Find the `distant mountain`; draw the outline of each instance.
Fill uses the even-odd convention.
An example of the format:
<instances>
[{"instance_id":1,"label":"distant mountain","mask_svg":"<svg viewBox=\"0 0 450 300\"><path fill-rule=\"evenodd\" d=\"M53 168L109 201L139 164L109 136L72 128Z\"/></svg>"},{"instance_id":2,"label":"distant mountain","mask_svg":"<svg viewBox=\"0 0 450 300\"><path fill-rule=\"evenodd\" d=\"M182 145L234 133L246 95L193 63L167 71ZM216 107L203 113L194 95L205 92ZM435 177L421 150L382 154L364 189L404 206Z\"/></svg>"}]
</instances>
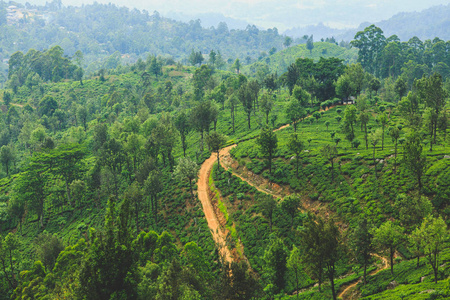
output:
<instances>
[{"instance_id":1,"label":"distant mountain","mask_svg":"<svg viewBox=\"0 0 450 300\"><path fill-rule=\"evenodd\" d=\"M417 36L420 40L433 39L437 37L444 40L450 40L450 5L442 5L433 7L420 12L404 13L400 13L385 21L375 24L383 30L386 37L396 34L403 41L409 40L412 36Z\"/></svg>"},{"instance_id":2,"label":"distant mountain","mask_svg":"<svg viewBox=\"0 0 450 300\"><path fill-rule=\"evenodd\" d=\"M238 19L227 17L220 13L207 13L191 14L187 14L176 12L170 12L164 15L167 17L179 21L188 23L190 21L200 19L202 27L207 28L213 27L217 28L218 24L222 22L222 23L226 23L229 29L245 29L249 24L245 21Z\"/></svg>"},{"instance_id":3,"label":"distant mountain","mask_svg":"<svg viewBox=\"0 0 450 300\"><path fill-rule=\"evenodd\" d=\"M450 40L450 4L437 6L419 12L399 13L388 19L374 24L382 29L386 37L396 34L402 41L406 41L415 36L422 40L433 39L437 37L444 40ZM317 25L300 28L295 28L285 31L284 34L295 37L301 37L306 34L309 35L313 34L315 39L330 37L334 36L338 41L342 40L351 41L357 32L363 30L372 23L365 22L355 29L341 30L331 28L321 23Z\"/></svg>"},{"instance_id":4,"label":"distant mountain","mask_svg":"<svg viewBox=\"0 0 450 300\"><path fill-rule=\"evenodd\" d=\"M315 40L317 41L323 38L340 36L344 34L349 30L343 29L335 29L327 26L322 23L318 23L317 25L312 25L304 27L296 27L285 31L284 34L290 36L297 38L301 38L305 35L313 35Z\"/></svg>"}]
</instances>

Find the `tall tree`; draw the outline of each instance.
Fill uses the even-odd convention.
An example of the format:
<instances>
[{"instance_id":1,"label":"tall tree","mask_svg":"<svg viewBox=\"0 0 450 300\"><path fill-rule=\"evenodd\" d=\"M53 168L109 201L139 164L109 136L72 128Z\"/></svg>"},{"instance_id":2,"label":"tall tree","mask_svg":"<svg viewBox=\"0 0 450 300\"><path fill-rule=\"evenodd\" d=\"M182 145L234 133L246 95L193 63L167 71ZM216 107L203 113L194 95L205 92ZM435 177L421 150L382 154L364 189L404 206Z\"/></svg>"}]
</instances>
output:
<instances>
[{"instance_id":1,"label":"tall tree","mask_svg":"<svg viewBox=\"0 0 450 300\"><path fill-rule=\"evenodd\" d=\"M248 84L244 84L239 88L238 93L238 97L243 106L245 113L246 111L248 123L248 128L251 129L251 122L250 124L251 118L251 113L253 108L254 98L254 93L250 87L249 88Z\"/></svg>"},{"instance_id":2,"label":"tall tree","mask_svg":"<svg viewBox=\"0 0 450 300\"><path fill-rule=\"evenodd\" d=\"M311 55L312 53L312 49L313 51L314 47L313 35L312 35L307 39L306 43L306 47L310 52Z\"/></svg>"},{"instance_id":3,"label":"tall tree","mask_svg":"<svg viewBox=\"0 0 450 300\"><path fill-rule=\"evenodd\" d=\"M376 162L375 157L376 149L376 145L378 144L381 137L381 133L379 129L378 129L371 133L369 137L371 145L373 146L373 160L375 177L377 178Z\"/></svg>"},{"instance_id":4,"label":"tall tree","mask_svg":"<svg viewBox=\"0 0 450 300\"><path fill-rule=\"evenodd\" d=\"M277 205L277 201L270 195L263 195L259 200L259 205L261 209L263 216L267 218L269 221L269 226L271 233L272 231L272 224L273 214L275 210Z\"/></svg>"},{"instance_id":5,"label":"tall tree","mask_svg":"<svg viewBox=\"0 0 450 300\"><path fill-rule=\"evenodd\" d=\"M366 218L362 217L359 221L354 233L354 248L356 256L357 261L362 265L364 270L363 275L363 281L364 285L366 284L367 268L371 259L374 248L372 242L373 236L370 231L369 225Z\"/></svg>"},{"instance_id":6,"label":"tall tree","mask_svg":"<svg viewBox=\"0 0 450 300\"><path fill-rule=\"evenodd\" d=\"M433 139L432 143L436 145L436 136L438 120L439 115L441 111L444 107L446 103L447 93L443 87L442 81L442 77L439 73L435 73L428 78L424 77L421 79L414 82L414 85L417 91L419 98L425 103L427 107L431 108L432 112L431 118L431 123L433 135Z\"/></svg>"},{"instance_id":7,"label":"tall tree","mask_svg":"<svg viewBox=\"0 0 450 300\"><path fill-rule=\"evenodd\" d=\"M369 115L366 111L362 111L359 115L359 119L361 123L361 126L364 127L364 136L365 140L366 150L368 150L368 138L367 125L369 121Z\"/></svg>"},{"instance_id":8,"label":"tall tree","mask_svg":"<svg viewBox=\"0 0 450 300\"><path fill-rule=\"evenodd\" d=\"M296 176L298 179L298 175L299 165L300 155L304 148L304 143L300 138L298 134L294 133L289 138L288 145L289 151L296 154Z\"/></svg>"},{"instance_id":9,"label":"tall tree","mask_svg":"<svg viewBox=\"0 0 450 300\"><path fill-rule=\"evenodd\" d=\"M384 112L378 116L378 120L381 125L382 131L382 138L381 136L382 142L382 150L384 150L384 139L385 127L387 126L388 122L388 118L385 112Z\"/></svg>"},{"instance_id":10,"label":"tall tree","mask_svg":"<svg viewBox=\"0 0 450 300\"><path fill-rule=\"evenodd\" d=\"M298 214L301 204L300 197L297 195L290 195L286 197L285 197L281 203L280 204L281 208L286 214L290 216L291 220L291 228L292 228L294 221L295 216Z\"/></svg>"},{"instance_id":11,"label":"tall tree","mask_svg":"<svg viewBox=\"0 0 450 300\"><path fill-rule=\"evenodd\" d=\"M294 273L295 277L296 284L296 288L297 300L298 298L300 293L299 288L299 283L300 277L303 273L302 258L300 250L294 245L289 257L287 261L287 267Z\"/></svg>"},{"instance_id":12,"label":"tall tree","mask_svg":"<svg viewBox=\"0 0 450 300\"><path fill-rule=\"evenodd\" d=\"M156 226L158 222L158 193L160 193L163 187L162 185L161 176L161 172L158 170L151 170L144 184L144 188L146 192L146 193L150 195L151 208L155 223Z\"/></svg>"},{"instance_id":13,"label":"tall tree","mask_svg":"<svg viewBox=\"0 0 450 300\"><path fill-rule=\"evenodd\" d=\"M447 226L445 222L442 217L436 218L430 215L425 218L418 230L420 230L422 239L421 244L425 256L427 260L430 264L433 270L435 283L437 283L439 270L439 258L440 252L444 249L445 245L444 243L448 237L448 233Z\"/></svg>"},{"instance_id":14,"label":"tall tree","mask_svg":"<svg viewBox=\"0 0 450 300\"><path fill-rule=\"evenodd\" d=\"M286 113L287 117L291 122L294 127L294 132L296 132L297 126L297 122L304 119L306 117L306 113L300 102L300 101L295 98L291 98L291 99L287 106L286 107Z\"/></svg>"},{"instance_id":15,"label":"tall tree","mask_svg":"<svg viewBox=\"0 0 450 300\"><path fill-rule=\"evenodd\" d=\"M197 177L198 171L198 166L196 162L192 160L188 157L183 157L185 158L180 158L173 174L175 177L181 180L188 179L189 183L190 191L192 198L193 202L194 200L194 196L192 186L192 180L193 180Z\"/></svg>"},{"instance_id":16,"label":"tall tree","mask_svg":"<svg viewBox=\"0 0 450 300\"><path fill-rule=\"evenodd\" d=\"M336 299L336 294L334 286L334 278L336 274L335 266L340 257L340 238L341 240L340 233L337 227L330 218L326 223L322 218L309 215L308 218L304 224L304 228L301 233L301 243L303 254L303 260L307 267L308 272L319 281L319 291L321 291L321 285L323 277L324 268L330 281L333 299Z\"/></svg>"},{"instance_id":17,"label":"tall tree","mask_svg":"<svg viewBox=\"0 0 450 300\"><path fill-rule=\"evenodd\" d=\"M422 152L423 148L421 144L421 137L416 133L409 136L404 146L404 152L403 163L412 176L416 178L417 183L419 192L422 190L422 177L425 172L426 162L426 156Z\"/></svg>"},{"instance_id":18,"label":"tall tree","mask_svg":"<svg viewBox=\"0 0 450 300\"><path fill-rule=\"evenodd\" d=\"M285 274L287 270L286 264L288 255L288 251L282 240L279 238L273 238L270 242L264 253L264 259L266 267L266 271L270 276L278 294L280 292L285 288Z\"/></svg>"},{"instance_id":19,"label":"tall tree","mask_svg":"<svg viewBox=\"0 0 450 300\"><path fill-rule=\"evenodd\" d=\"M129 227L130 223L130 204L126 197L120 208L118 216L116 216L114 201L109 200L105 220L105 229L94 233L86 259L80 267L79 281L80 283L77 287L77 296L86 299L109 299L112 297L117 297L121 299L133 299L137 298L137 282L138 278L137 267L137 258L133 248L132 239Z\"/></svg>"},{"instance_id":20,"label":"tall tree","mask_svg":"<svg viewBox=\"0 0 450 300\"><path fill-rule=\"evenodd\" d=\"M261 97L260 104L262 111L265 113L266 117L266 125L268 125L269 121L269 115L272 109L273 109L274 103L272 99L272 95L266 92L264 92Z\"/></svg>"},{"instance_id":21,"label":"tall tree","mask_svg":"<svg viewBox=\"0 0 450 300\"><path fill-rule=\"evenodd\" d=\"M328 144L321 148L321 154L331 165L331 178L333 182L334 180L334 161L337 156L337 150L336 146L335 146Z\"/></svg>"},{"instance_id":22,"label":"tall tree","mask_svg":"<svg viewBox=\"0 0 450 300\"><path fill-rule=\"evenodd\" d=\"M372 232L373 236L373 245L378 249L383 252L388 252L390 259L391 274L394 275L393 265L394 267L394 258L395 252L398 248L404 241L404 235L403 233L404 229L400 226L395 224L391 221L385 221L379 228L375 228Z\"/></svg>"},{"instance_id":23,"label":"tall tree","mask_svg":"<svg viewBox=\"0 0 450 300\"><path fill-rule=\"evenodd\" d=\"M390 134L391 138L394 143L394 174L396 173L397 163L398 144L398 140L400 137L400 130L399 126L393 126L395 127L391 127L389 131L389 136Z\"/></svg>"},{"instance_id":24,"label":"tall tree","mask_svg":"<svg viewBox=\"0 0 450 300\"><path fill-rule=\"evenodd\" d=\"M269 166L269 174L271 174L272 168L272 161L273 155L274 155L278 145L278 140L276 134L276 133L269 129L263 129L261 132L259 137L257 138L256 143L258 144L263 155L267 157L268 162Z\"/></svg>"},{"instance_id":25,"label":"tall tree","mask_svg":"<svg viewBox=\"0 0 450 300\"><path fill-rule=\"evenodd\" d=\"M209 148L212 152L216 152L217 156L218 169L220 173L220 154L219 156L220 149L225 142L226 142L226 138L221 134L215 131L211 133L206 137L206 140Z\"/></svg>"},{"instance_id":26,"label":"tall tree","mask_svg":"<svg viewBox=\"0 0 450 300\"><path fill-rule=\"evenodd\" d=\"M5 145L1 146L0 151L0 161L2 165L7 176L9 176L10 165L15 161L16 157L15 153L12 147L12 144L8 144L10 145Z\"/></svg>"},{"instance_id":27,"label":"tall tree","mask_svg":"<svg viewBox=\"0 0 450 300\"><path fill-rule=\"evenodd\" d=\"M233 133L235 132L235 113L236 107L239 102L239 100L235 93L233 93L228 99L227 103L230 108L231 117L232 121L232 125Z\"/></svg>"},{"instance_id":28,"label":"tall tree","mask_svg":"<svg viewBox=\"0 0 450 300\"><path fill-rule=\"evenodd\" d=\"M386 44L386 39L383 34L382 30L374 25L365 28L364 31L359 31L355 36L353 41L351 41L351 45L358 48L358 62L360 62L364 69L373 74L378 73L379 71L379 63L381 59L382 52Z\"/></svg>"}]
</instances>

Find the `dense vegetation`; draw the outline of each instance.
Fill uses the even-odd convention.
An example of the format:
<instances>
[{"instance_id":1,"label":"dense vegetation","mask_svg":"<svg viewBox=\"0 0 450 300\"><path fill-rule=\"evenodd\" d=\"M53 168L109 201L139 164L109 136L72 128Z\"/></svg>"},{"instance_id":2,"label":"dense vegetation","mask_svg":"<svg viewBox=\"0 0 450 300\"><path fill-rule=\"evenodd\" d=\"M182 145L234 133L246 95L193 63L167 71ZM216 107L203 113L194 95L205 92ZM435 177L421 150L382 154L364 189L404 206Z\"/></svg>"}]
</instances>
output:
<instances>
[{"instance_id":1,"label":"dense vegetation","mask_svg":"<svg viewBox=\"0 0 450 300\"><path fill-rule=\"evenodd\" d=\"M438 50L450 43L438 39L416 46L383 36L379 28L372 26L357 34L352 44L358 47L357 63L336 57L299 57L279 74L272 68L282 54L270 55L265 72L242 70L239 59L234 60L229 71L219 69L214 51L205 64L199 51L186 47L192 67L153 55L129 65L116 65L84 77L82 50L69 60L59 45L38 51L16 52L10 57L8 88L1 91L0 146L1 180L0 219L2 232L0 252L0 297L29 299L75 298L86 299L217 299L283 298L324 299L335 298L343 288L363 277L354 292L369 299L407 297L431 290L424 297L448 298L448 239L447 224L450 212L450 160L448 154L449 91L448 52ZM219 148L237 143L230 151L234 166L226 171L216 164L209 177L210 194L223 228L229 233L226 246L233 252L233 263L227 264L216 249L196 191L197 168L212 152L219 159ZM311 56L316 48L337 50L326 43L313 43L312 38L304 45ZM385 257L391 267L376 274L370 272L378 268L376 254ZM95 5L118 13L117 7ZM239 31L223 33L232 40ZM292 126L273 132L285 123ZM398 48L394 58L389 49ZM156 15L147 21L155 25ZM64 26L82 25L78 21ZM87 13L91 6L81 8Z\"/></svg>"},{"instance_id":2,"label":"dense vegetation","mask_svg":"<svg viewBox=\"0 0 450 300\"><path fill-rule=\"evenodd\" d=\"M30 48L42 51L58 44L70 58L79 50L84 54L83 66L88 74L103 68L107 69L116 68L119 64L134 63L139 57L144 59L149 55L161 56L187 62L190 53L194 50L207 56L213 50L217 55L217 65L221 68L233 63L236 58L247 59L254 62L262 53L267 53L272 49L283 49L284 37L279 34L276 28L265 30L260 30L254 26L249 26L244 30L229 30L226 23L221 23L215 28L203 29L199 20L184 23L161 17L157 11L150 15L148 11L131 10L125 7L118 7L111 4L107 5L96 3L80 7L62 6L61 1L54 0L44 6L24 5L13 2L0 2L0 61L6 60L18 50L26 54ZM0 82L4 82L6 77L6 64L1 63ZM10 5L17 7L9 10Z\"/></svg>"}]
</instances>

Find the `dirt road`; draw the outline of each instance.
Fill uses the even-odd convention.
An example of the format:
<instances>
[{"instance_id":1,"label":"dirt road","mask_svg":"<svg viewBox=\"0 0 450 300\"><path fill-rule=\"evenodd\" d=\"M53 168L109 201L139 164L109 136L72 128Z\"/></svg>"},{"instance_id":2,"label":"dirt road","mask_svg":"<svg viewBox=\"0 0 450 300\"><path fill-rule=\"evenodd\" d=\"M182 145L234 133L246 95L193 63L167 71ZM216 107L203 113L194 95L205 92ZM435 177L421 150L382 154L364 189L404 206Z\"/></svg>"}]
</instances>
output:
<instances>
[{"instance_id":1,"label":"dirt road","mask_svg":"<svg viewBox=\"0 0 450 300\"><path fill-rule=\"evenodd\" d=\"M230 251L226 245L226 233L221 229L219 224L218 219L213 208L209 194L209 176L213 166L216 161L216 154L212 154L202 165L199 172L198 189L198 198L200 199L206 219L214 240L218 247L220 255L223 257L226 262L231 263L233 260L233 258Z\"/></svg>"}]
</instances>

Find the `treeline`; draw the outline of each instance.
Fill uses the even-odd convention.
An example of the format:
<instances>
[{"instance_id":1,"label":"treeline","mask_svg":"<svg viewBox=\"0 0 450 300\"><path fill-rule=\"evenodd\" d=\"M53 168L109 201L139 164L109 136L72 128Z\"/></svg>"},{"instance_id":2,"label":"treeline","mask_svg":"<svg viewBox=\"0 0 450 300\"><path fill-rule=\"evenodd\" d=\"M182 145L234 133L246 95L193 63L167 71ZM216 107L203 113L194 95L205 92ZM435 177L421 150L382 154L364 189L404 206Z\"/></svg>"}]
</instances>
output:
<instances>
[{"instance_id":1,"label":"treeline","mask_svg":"<svg viewBox=\"0 0 450 300\"><path fill-rule=\"evenodd\" d=\"M19 87L25 85L31 89L35 86L39 86L40 82L58 82L63 79L70 79L79 80L82 85L83 72L82 68L83 58L83 54L78 50L74 55L75 64L68 58L64 56L64 50L59 46L55 46L50 49L42 52L31 49L25 55L19 51L14 53L10 58L8 63L9 65L8 75L9 85L16 94Z\"/></svg>"},{"instance_id":2,"label":"treeline","mask_svg":"<svg viewBox=\"0 0 450 300\"><path fill-rule=\"evenodd\" d=\"M401 42L397 36L393 35L387 38L383 35L383 31L374 25L372 25L357 33L351 43L351 45L359 49L358 56L358 60L366 71L380 78L392 77L396 78L403 74L405 80L411 85L415 78L420 78L424 74L428 75L435 72L439 73L445 78L450 75L450 41L445 42L437 37L432 40L427 40L423 42L418 37L413 37L407 42Z\"/></svg>"},{"instance_id":3,"label":"treeline","mask_svg":"<svg viewBox=\"0 0 450 300\"><path fill-rule=\"evenodd\" d=\"M73 56L78 50L84 53L86 60L83 67L91 72L95 72L104 67L108 68L106 60L115 53L122 55L127 54L123 61L135 62L137 58L152 55L170 56L177 60L187 59L192 48L206 55L213 49L220 49L225 61L229 59L233 62L236 58L244 55L255 59L263 52L267 52L271 49L282 49L284 37L279 34L276 28L265 30L260 30L254 26L249 26L244 30L229 30L225 23L218 24L217 28L204 29L198 19L189 23L177 22L160 16L157 12L150 14L146 11L132 10L125 7L118 7L112 4L106 5L97 3L80 7L64 6L58 1L53 1L44 6L14 4L24 11L25 16L12 26L0 21L1 30L0 35L0 59L6 59L17 51L28 52L29 48L42 51L52 45L60 45L69 56ZM6 19L6 8L9 4L5 2L0 5L2 15Z\"/></svg>"}]
</instances>

